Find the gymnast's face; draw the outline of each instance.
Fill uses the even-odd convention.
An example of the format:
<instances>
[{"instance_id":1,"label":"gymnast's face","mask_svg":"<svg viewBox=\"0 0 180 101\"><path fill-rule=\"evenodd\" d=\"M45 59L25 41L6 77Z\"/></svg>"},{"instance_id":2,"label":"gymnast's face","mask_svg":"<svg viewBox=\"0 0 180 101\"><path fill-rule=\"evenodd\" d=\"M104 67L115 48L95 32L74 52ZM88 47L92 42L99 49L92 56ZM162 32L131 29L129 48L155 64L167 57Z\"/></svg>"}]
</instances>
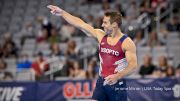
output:
<instances>
[{"instance_id":1,"label":"gymnast's face","mask_svg":"<svg viewBox=\"0 0 180 101\"><path fill-rule=\"evenodd\" d=\"M113 29L112 24L110 22L110 17L108 16L104 16L102 26L103 27L106 34L111 34Z\"/></svg>"}]
</instances>

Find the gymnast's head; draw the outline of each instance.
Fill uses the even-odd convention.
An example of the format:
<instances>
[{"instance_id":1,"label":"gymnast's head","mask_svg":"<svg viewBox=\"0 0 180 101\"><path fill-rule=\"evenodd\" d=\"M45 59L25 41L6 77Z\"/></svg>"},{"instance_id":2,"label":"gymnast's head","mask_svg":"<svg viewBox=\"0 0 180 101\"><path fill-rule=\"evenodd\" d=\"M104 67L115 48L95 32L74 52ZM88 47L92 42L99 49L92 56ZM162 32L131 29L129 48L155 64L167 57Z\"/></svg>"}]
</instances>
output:
<instances>
[{"instance_id":1,"label":"gymnast's head","mask_svg":"<svg viewBox=\"0 0 180 101\"><path fill-rule=\"evenodd\" d=\"M104 13L104 19L103 17L102 27L103 27L105 32L108 33L108 32L113 30L114 29L119 29L120 25L121 27L122 21L122 16L119 12L115 11L108 11Z\"/></svg>"}]
</instances>

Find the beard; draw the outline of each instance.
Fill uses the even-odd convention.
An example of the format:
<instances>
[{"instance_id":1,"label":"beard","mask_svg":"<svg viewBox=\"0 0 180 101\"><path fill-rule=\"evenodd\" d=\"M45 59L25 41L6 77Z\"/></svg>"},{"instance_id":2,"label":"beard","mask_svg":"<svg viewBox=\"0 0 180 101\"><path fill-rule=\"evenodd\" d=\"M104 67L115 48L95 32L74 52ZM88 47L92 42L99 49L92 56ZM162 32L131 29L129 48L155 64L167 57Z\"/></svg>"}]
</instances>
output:
<instances>
[{"instance_id":1,"label":"beard","mask_svg":"<svg viewBox=\"0 0 180 101\"><path fill-rule=\"evenodd\" d=\"M113 30L111 29L112 30L108 29L104 32L106 32L106 35L111 36Z\"/></svg>"}]
</instances>

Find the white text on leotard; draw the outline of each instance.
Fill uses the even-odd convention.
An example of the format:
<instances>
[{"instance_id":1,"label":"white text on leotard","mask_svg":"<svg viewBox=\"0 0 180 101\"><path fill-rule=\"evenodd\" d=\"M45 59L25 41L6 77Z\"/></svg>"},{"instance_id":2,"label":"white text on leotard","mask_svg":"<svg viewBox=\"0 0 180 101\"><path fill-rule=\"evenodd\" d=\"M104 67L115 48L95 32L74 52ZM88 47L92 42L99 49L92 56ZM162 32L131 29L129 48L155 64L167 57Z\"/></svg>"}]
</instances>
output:
<instances>
[{"instance_id":1,"label":"white text on leotard","mask_svg":"<svg viewBox=\"0 0 180 101\"><path fill-rule=\"evenodd\" d=\"M101 48L101 52L109 54L112 54L116 56L119 56L119 52L111 49L105 48Z\"/></svg>"}]
</instances>

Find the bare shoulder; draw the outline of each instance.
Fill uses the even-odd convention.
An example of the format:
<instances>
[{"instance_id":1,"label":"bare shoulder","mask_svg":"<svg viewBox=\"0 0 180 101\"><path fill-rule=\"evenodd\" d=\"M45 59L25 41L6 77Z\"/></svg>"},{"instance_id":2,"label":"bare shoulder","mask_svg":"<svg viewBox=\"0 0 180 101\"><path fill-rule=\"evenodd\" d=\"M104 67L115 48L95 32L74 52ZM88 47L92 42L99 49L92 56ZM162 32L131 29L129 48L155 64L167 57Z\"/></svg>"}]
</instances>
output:
<instances>
[{"instance_id":1,"label":"bare shoulder","mask_svg":"<svg viewBox=\"0 0 180 101\"><path fill-rule=\"evenodd\" d=\"M102 38L104 37L105 33L103 30L99 29L95 29L97 40L98 38L98 42L101 42Z\"/></svg>"},{"instance_id":2,"label":"bare shoulder","mask_svg":"<svg viewBox=\"0 0 180 101\"><path fill-rule=\"evenodd\" d=\"M135 51L136 51L136 47L133 41L128 37L129 38L126 38L122 44L122 47L124 51L130 50Z\"/></svg>"},{"instance_id":3,"label":"bare shoulder","mask_svg":"<svg viewBox=\"0 0 180 101\"><path fill-rule=\"evenodd\" d=\"M101 29L95 29L97 33L98 32L101 33L106 33Z\"/></svg>"}]
</instances>

